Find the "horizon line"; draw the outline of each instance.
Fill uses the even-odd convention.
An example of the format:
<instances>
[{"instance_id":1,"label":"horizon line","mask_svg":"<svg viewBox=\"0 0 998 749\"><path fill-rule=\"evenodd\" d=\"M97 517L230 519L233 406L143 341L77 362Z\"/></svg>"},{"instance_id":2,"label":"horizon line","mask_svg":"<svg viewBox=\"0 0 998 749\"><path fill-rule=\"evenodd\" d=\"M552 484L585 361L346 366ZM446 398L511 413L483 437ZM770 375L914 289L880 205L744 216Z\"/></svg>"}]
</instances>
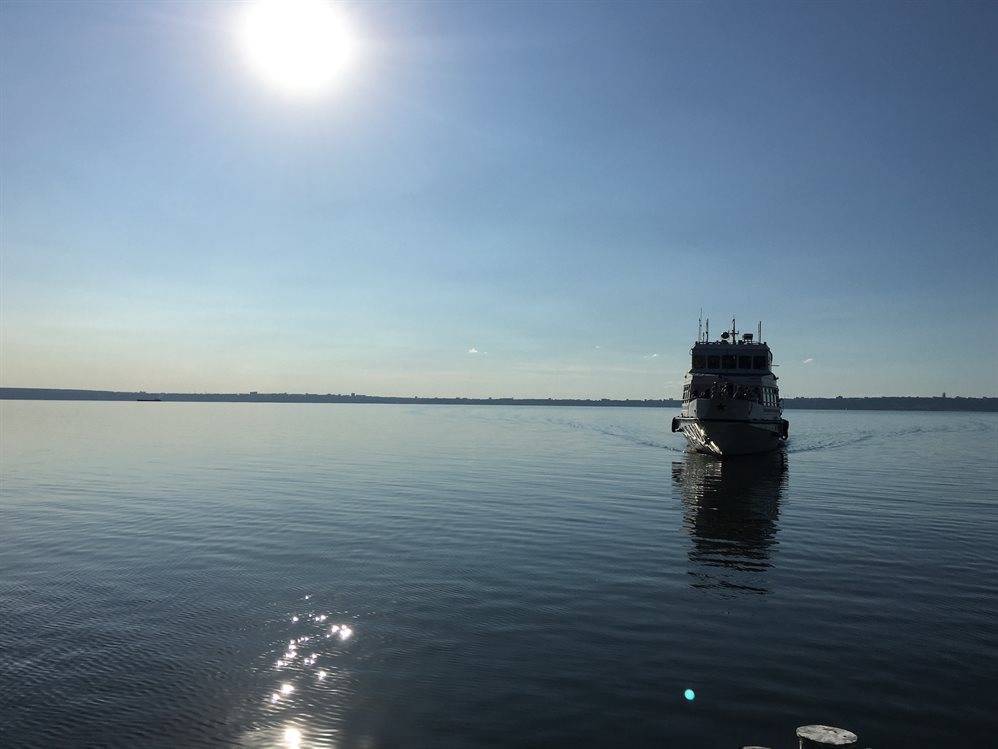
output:
<instances>
[{"instance_id":1,"label":"horizon line","mask_svg":"<svg viewBox=\"0 0 998 749\"><path fill-rule=\"evenodd\" d=\"M89 388L68 388L0 386L0 399L7 399L7 391L27 392L86 393L129 396L134 395L147 395L189 397L219 396L248 398L279 397L362 399L426 400L503 401L550 401L625 402L681 402L682 398L659 397L560 396L513 396L509 395L493 396L435 395L380 395L354 392L344 393L304 391L300 392L280 391L212 391L120 390ZM943 394L937 395L805 395L783 396L781 400L809 399L814 400L912 399L937 400L998 400L997 395L982 395L974 396Z\"/></svg>"}]
</instances>

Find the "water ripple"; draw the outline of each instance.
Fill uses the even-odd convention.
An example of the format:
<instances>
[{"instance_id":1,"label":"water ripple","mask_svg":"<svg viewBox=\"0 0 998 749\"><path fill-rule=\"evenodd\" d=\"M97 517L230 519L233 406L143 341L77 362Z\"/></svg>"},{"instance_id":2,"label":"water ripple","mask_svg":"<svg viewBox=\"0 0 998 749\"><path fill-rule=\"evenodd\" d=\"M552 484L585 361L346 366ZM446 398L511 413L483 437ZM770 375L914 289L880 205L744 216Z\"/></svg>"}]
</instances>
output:
<instances>
[{"instance_id":1,"label":"water ripple","mask_svg":"<svg viewBox=\"0 0 998 749\"><path fill-rule=\"evenodd\" d=\"M722 461L687 453L661 409L600 409L248 404L79 404L3 402L0 502L0 744L16 746L455 746L619 744L624 726L628 744L695 747L782 744L799 721L847 724L868 745L984 745L990 736L998 612L995 419L992 415L793 412L789 449L762 460Z\"/></svg>"}]
</instances>

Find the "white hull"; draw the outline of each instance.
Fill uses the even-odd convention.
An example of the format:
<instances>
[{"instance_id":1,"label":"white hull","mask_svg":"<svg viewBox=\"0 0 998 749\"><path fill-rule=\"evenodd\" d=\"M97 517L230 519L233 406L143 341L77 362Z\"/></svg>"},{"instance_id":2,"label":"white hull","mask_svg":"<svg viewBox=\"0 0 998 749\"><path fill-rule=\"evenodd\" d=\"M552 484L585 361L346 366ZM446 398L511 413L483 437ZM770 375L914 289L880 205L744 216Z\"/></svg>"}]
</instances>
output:
<instances>
[{"instance_id":1,"label":"white hull","mask_svg":"<svg viewBox=\"0 0 998 749\"><path fill-rule=\"evenodd\" d=\"M698 451L719 456L726 456L766 452L778 449L784 442L781 423L777 422L715 421L706 421L680 418L679 429L686 437L692 448Z\"/></svg>"},{"instance_id":2,"label":"white hull","mask_svg":"<svg viewBox=\"0 0 998 749\"><path fill-rule=\"evenodd\" d=\"M767 452L777 449L785 442L788 431L779 406L729 396L729 379L700 376L699 381L701 390L705 387L704 382L715 383L708 397L699 397L685 401L682 413L674 422L673 431L682 431L694 450L718 456L725 456ZM738 385L730 385L730 392L735 394L745 388L753 389L766 383L765 378L739 378Z\"/></svg>"}]
</instances>

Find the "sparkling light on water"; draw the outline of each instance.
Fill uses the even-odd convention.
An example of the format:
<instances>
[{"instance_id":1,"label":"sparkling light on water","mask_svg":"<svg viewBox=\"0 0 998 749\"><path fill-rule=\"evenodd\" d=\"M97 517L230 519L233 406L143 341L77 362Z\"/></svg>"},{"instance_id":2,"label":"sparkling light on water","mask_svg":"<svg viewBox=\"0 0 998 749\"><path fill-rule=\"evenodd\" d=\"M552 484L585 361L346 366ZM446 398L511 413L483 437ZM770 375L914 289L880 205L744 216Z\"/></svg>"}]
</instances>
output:
<instances>
[{"instance_id":1,"label":"sparkling light on water","mask_svg":"<svg viewBox=\"0 0 998 749\"><path fill-rule=\"evenodd\" d=\"M302 739L301 731L296 728L290 727L284 731L284 742L286 747L299 747Z\"/></svg>"}]
</instances>

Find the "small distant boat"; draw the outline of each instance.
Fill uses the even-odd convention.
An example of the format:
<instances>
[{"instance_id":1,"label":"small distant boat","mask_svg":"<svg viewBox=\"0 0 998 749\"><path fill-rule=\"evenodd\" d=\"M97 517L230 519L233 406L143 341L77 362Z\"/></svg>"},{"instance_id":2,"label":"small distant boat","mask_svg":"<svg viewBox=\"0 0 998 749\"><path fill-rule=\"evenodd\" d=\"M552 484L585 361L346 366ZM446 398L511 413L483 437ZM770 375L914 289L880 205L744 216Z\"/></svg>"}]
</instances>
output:
<instances>
[{"instance_id":1,"label":"small distant boat","mask_svg":"<svg viewBox=\"0 0 998 749\"><path fill-rule=\"evenodd\" d=\"M762 324L759 322L758 341L751 332L739 335L733 318L731 330L722 332L720 340L710 341L708 319L706 333L701 330L691 352L691 367L684 380L682 414L672 420L672 432L682 432L694 449L701 452L722 456L764 452L776 449L789 438L789 422L783 418L776 376L772 372L772 351L762 339Z\"/></svg>"},{"instance_id":2,"label":"small distant boat","mask_svg":"<svg viewBox=\"0 0 998 749\"><path fill-rule=\"evenodd\" d=\"M161 402L162 400L161 398L149 397L140 397L135 400L142 402Z\"/></svg>"}]
</instances>

